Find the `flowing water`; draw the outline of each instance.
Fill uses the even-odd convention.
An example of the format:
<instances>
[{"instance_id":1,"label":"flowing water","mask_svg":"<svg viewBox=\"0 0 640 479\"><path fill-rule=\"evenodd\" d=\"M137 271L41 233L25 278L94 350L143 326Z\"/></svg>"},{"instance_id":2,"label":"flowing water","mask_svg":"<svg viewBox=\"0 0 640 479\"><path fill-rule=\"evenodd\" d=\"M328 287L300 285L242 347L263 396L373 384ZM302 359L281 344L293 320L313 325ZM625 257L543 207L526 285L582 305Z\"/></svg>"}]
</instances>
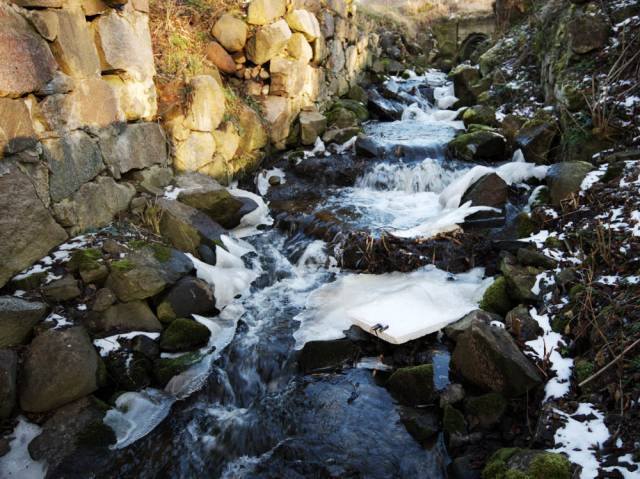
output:
<instances>
[{"instance_id":1,"label":"flowing water","mask_svg":"<svg viewBox=\"0 0 640 479\"><path fill-rule=\"evenodd\" d=\"M325 243L298 235L290 237L272 228L245 239L246 243L228 242L238 248L217 270L201 265L198 272L216 284L216 295L227 287L228 304L219 318L200 318L215 334L204 361L168 385L171 394L152 390L122 396L119 401L120 411L111 411L107 420L118 432L119 443L108 458L89 458L86 467L99 477L257 477L290 478L301 477L444 478L448 458L441 437L427 447L413 439L402 424L398 407L371 369L384 369L375 358L362 358L358 367L331 374L301 375L296 369L296 352L307 340L339 338L350 324L344 320L344 309L373 315L367 306L380 299L374 308L392 315L428 314L459 317L472 308L487 283L480 269L458 276L428 267L407 275L392 273L367 284L336 266L340 251L329 251ZM357 227L373 231L392 230L409 236L449 230L476 209L449 201L460 190L450 186L462 180L466 185L471 166L444 161L444 145L462 128L453 111L440 109L451 105L452 88L441 73L431 73L424 77L391 80L387 87L406 108L402 120L394 122L370 122L365 131L381 146L381 154L351 187L330 189L321 207L356 212L343 218ZM436 387L445 387L448 381L448 352L435 342L428 358L436 365ZM243 290L252 281L250 293Z\"/></svg>"}]
</instances>

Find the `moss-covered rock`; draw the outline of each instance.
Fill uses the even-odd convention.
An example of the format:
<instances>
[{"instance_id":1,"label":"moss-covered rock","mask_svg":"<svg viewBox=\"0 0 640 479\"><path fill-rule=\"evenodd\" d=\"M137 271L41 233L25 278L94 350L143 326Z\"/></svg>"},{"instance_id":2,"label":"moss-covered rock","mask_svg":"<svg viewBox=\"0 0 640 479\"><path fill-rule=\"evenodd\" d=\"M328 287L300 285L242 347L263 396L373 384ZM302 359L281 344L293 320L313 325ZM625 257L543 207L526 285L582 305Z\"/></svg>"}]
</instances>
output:
<instances>
[{"instance_id":1,"label":"moss-covered rock","mask_svg":"<svg viewBox=\"0 0 640 479\"><path fill-rule=\"evenodd\" d=\"M482 473L482 479L571 479L571 465L568 459L560 454L536 450L513 448L502 448L492 455Z\"/></svg>"},{"instance_id":2,"label":"moss-covered rock","mask_svg":"<svg viewBox=\"0 0 640 479\"><path fill-rule=\"evenodd\" d=\"M388 380L387 386L398 399L405 403L413 405L424 404L433 402L437 399L437 395L433 381L433 364L424 364L418 366L402 368L395 371Z\"/></svg>"},{"instance_id":3,"label":"moss-covered rock","mask_svg":"<svg viewBox=\"0 0 640 479\"><path fill-rule=\"evenodd\" d=\"M451 155L458 159L471 162L476 161L487 161L492 162L505 161L507 154L507 145L506 138L495 131L488 131L483 129L461 134L452 140L448 146L448 150Z\"/></svg>"},{"instance_id":4,"label":"moss-covered rock","mask_svg":"<svg viewBox=\"0 0 640 479\"><path fill-rule=\"evenodd\" d=\"M549 187L551 200L554 206L560 206L561 202L580 190L581 184L585 177L593 168L592 164L585 162L579 161L577 162L568 162L556 163L549 168L547 175L547 183Z\"/></svg>"},{"instance_id":5,"label":"moss-covered rock","mask_svg":"<svg viewBox=\"0 0 640 479\"><path fill-rule=\"evenodd\" d=\"M518 303L524 303L536 301L538 296L531 291L536 282L537 276L543 270L529 266L523 266L519 265L514 257L510 255L506 255L500 262L500 269L506 280L507 286L507 291L512 300Z\"/></svg>"},{"instance_id":6,"label":"moss-covered rock","mask_svg":"<svg viewBox=\"0 0 640 479\"><path fill-rule=\"evenodd\" d=\"M500 422L501 419L506 410L507 403L504 397L497 393L489 393L484 395L476 397L470 397L465 400L465 411L472 427L477 425L484 428L488 428Z\"/></svg>"},{"instance_id":7,"label":"moss-covered rock","mask_svg":"<svg viewBox=\"0 0 640 479\"><path fill-rule=\"evenodd\" d=\"M480 303L480 308L486 311L498 314L504 315L513 307L507 291L507 284L505 278L502 276L498 276L485 292Z\"/></svg>"},{"instance_id":8,"label":"moss-covered rock","mask_svg":"<svg viewBox=\"0 0 640 479\"><path fill-rule=\"evenodd\" d=\"M495 110L489 106L485 105L477 105L469 108L464 112L462 117L464 124L468 127L472 124L492 126L496 126L497 124Z\"/></svg>"},{"instance_id":9,"label":"moss-covered rock","mask_svg":"<svg viewBox=\"0 0 640 479\"><path fill-rule=\"evenodd\" d=\"M459 104L469 106L477 103L477 93L473 87L481 78L478 68L465 64L461 64L449 73L449 78L453 81L454 85L455 96L459 99Z\"/></svg>"},{"instance_id":10,"label":"moss-covered rock","mask_svg":"<svg viewBox=\"0 0 640 479\"><path fill-rule=\"evenodd\" d=\"M467 425L463 413L451 405L447 404L444 408L443 415L443 431L450 437L454 435L461 435L466 433Z\"/></svg>"},{"instance_id":11,"label":"moss-covered rock","mask_svg":"<svg viewBox=\"0 0 640 479\"><path fill-rule=\"evenodd\" d=\"M171 323L162 334L160 340L160 347L163 351L174 352L190 351L207 343L211 334L210 330L202 324L190 319L179 318L171 322Z\"/></svg>"},{"instance_id":12,"label":"moss-covered rock","mask_svg":"<svg viewBox=\"0 0 640 479\"><path fill-rule=\"evenodd\" d=\"M67 264L67 268L72 271L77 271L83 266L91 266L98 265L103 256L101 250L96 248L89 248L87 249L83 249L77 250L73 252L70 259Z\"/></svg>"},{"instance_id":13,"label":"moss-covered rock","mask_svg":"<svg viewBox=\"0 0 640 479\"><path fill-rule=\"evenodd\" d=\"M173 377L185 371L202 360L204 356L198 352L191 352L175 358L159 358L154 361L154 375L156 380L161 387L164 387L169 381Z\"/></svg>"}]
</instances>

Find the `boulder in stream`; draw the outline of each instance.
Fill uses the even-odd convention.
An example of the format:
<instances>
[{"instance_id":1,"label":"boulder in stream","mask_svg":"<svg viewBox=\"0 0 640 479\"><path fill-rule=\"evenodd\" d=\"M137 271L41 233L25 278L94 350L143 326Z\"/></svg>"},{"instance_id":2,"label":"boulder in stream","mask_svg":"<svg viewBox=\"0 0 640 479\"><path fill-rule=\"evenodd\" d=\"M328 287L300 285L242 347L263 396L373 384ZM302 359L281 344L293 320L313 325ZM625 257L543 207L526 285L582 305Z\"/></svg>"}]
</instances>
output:
<instances>
[{"instance_id":1,"label":"boulder in stream","mask_svg":"<svg viewBox=\"0 0 640 479\"><path fill-rule=\"evenodd\" d=\"M546 164L550 162L549 156L558 133L558 126L547 121L534 119L526 122L518 132L514 139L517 148L521 149L527 162L539 164Z\"/></svg>"},{"instance_id":2,"label":"boulder in stream","mask_svg":"<svg viewBox=\"0 0 640 479\"><path fill-rule=\"evenodd\" d=\"M233 196L224 188L201 188L194 190L189 190L181 192L178 199L183 203L205 213L212 219L223 227L231 230L240 224L242 217L256 209L258 206L252 199Z\"/></svg>"},{"instance_id":3,"label":"boulder in stream","mask_svg":"<svg viewBox=\"0 0 640 479\"><path fill-rule=\"evenodd\" d=\"M505 137L496 131L480 129L469 133L464 133L458 136L448 144L448 152L454 157L463 161L474 162L483 161L494 162L505 161L507 154L507 142Z\"/></svg>"},{"instance_id":4,"label":"boulder in stream","mask_svg":"<svg viewBox=\"0 0 640 479\"><path fill-rule=\"evenodd\" d=\"M213 286L203 280L190 276L186 276L177 282L162 299L156 309L159 320L166 323L170 322L179 317L189 317L193 314L210 315L216 311L215 306L215 300Z\"/></svg>"},{"instance_id":5,"label":"boulder in stream","mask_svg":"<svg viewBox=\"0 0 640 479\"><path fill-rule=\"evenodd\" d=\"M298 358L298 364L300 371L306 374L316 371L340 369L345 364L353 363L359 354L360 349L350 339L339 339L330 341L310 341L306 343L300 352Z\"/></svg>"},{"instance_id":6,"label":"boulder in stream","mask_svg":"<svg viewBox=\"0 0 640 479\"><path fill-rule=\"evenodd\" d=\"M425 364L416 366L401 368L395 371L388 380L387 386L394 395L403 402L410 405L421 405L431 403L435 403L439 398L434 386L433 375L433 364Z\"/></svg>"},{"instance_id":7,"label":"boulder in stream","mask_svg":"<svg viewBox=\"0 0 640 479\"><path fill-rule=\"evenodd\" d=\"M171 322L171 323L162 334L160 341L160 346L161 350L169 352L181 352L193 350L199 347L206 345L211 335L210 330L204 325L192 319L178 318Z\"/></svg>"},{"instance_id":8,"label":"boulder in stream","mask_svg":"<svg viewBox=\"0 0 640 479\"><path fill-rule=\"evenodd\" d=\"M542 380L538 371L531 361L524 356L510 335L505 329L480 322L475 322L462 334L458 338L452 357L452 367L454 372L469 382L483 390L496 392L508 397L513 397L521 395L540 384Z\"/></svg>"}]
</instances>

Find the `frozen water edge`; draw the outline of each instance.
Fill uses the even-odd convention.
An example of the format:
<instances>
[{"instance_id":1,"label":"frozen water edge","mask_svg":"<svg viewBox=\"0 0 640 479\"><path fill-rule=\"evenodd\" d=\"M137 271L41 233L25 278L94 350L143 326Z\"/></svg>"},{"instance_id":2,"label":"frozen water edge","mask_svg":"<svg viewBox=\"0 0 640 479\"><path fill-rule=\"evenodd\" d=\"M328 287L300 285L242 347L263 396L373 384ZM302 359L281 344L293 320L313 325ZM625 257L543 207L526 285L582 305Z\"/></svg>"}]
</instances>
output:
<instances>
[{"instance_id":1,"label":"frozen water edge","mask_svg":"<svg viewBox=\"0 0 640 479\"><path fill-rule=\"evenodd\" d=\"M12 435L9 452L0 458L0 479L40 479L44 477L46 473L46 465L40 462L34 461L31 457L28 450L28 446L31 441L41 433L41 428L35 424L29 423L25 418L20 417Z\"/></svg>"}]
</instances>

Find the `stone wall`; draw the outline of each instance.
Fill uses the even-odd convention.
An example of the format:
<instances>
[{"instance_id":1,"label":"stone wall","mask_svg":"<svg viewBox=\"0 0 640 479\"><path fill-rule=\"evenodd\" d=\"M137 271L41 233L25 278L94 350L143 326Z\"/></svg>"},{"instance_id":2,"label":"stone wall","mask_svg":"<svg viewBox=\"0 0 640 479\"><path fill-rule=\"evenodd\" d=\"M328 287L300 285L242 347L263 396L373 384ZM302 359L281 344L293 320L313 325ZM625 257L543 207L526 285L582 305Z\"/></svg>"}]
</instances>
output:
<instances>
[{"instance_id":1,"label":"stone wall","mask_svg":"<svg viewBox=\"0 0 640 479\"><path fill-rule=\"evenodd\" d=\"M0 286L4 285L11 276L30 265L70 235L107 225L119 213L127 209L137 189L127 180L136 175L170 178L166 140L162 128L154 122L157 112L154 60L148 23L148 1L54 0L0 0L0 259Z\"/></svg>"},{"instance_id":2,"label":"stone wall","mask_svg":"<svg viewBox=\"0 0 640 479\"><path fill-rule=\"evenodd\" d=\"M147 0L0 0L0 259L0 287L68 237L107 225L119 214L126 211L137 190L155 194L172 179L171 163L176 171L197 171L225 181L242 171L256 168L271 145L277 149L299 144L312 144L327 126L322 112L334 98L345 95L356 84L375 53L376 36L361 32L355 19L356 7L348 0L295 0L253 0L243 12L225 13L212 26L208 57L218 68L210 74L185 78L179 86L181 100L159 113ZM237 97L238 90L247 94L244 100Z\"/></svg>"},{"instance_id":3,"label":"stone wall","mask_svg":"<svg viewBox=\"0 0 640 479\"><path fill-rule=\"evenodd\" d=\"M349 0L331 0L327 2L316 0L253 0L244 11L223 14L211 27L212 40L207 49L207 58L218 67L220 75L201 75L187 80L183 88L188 91L187 100L168 109L163 116L172 143L175 169L181 171L198 171L224 181L242 171L254 168L261 160L268 144L280 150L300 144L312 144L325 127L326 121L322 114L332 99L343 96L356 85L367 65L371 64L377 45L377 36L362 30L356 21L356 5ZM231 85L237 91L245 93L249 101L240 101L227 87Z\"/></svg>"}]
</instances>

